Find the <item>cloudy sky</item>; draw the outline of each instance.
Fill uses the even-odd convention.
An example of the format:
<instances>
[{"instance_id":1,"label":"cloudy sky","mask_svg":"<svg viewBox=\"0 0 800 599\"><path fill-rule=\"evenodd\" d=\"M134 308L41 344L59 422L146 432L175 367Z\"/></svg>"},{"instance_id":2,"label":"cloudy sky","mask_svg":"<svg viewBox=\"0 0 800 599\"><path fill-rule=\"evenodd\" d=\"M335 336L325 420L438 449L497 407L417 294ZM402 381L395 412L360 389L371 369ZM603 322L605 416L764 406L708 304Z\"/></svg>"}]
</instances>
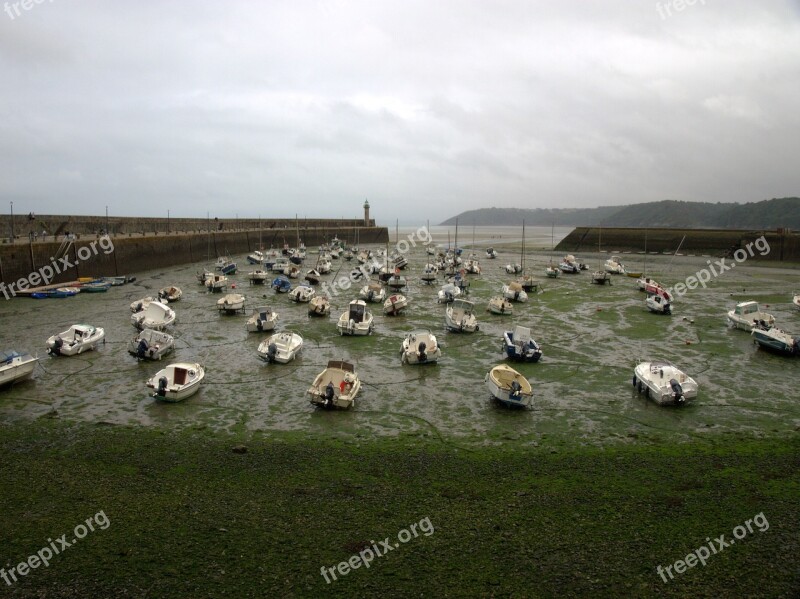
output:
<instances>
[{"instance_id":1,"label":"cloudy sky","mask_svg":"<svg viewBox=\"0 0 800 599\"><path fill-rule=\"evenodd\" d=\"M5 3L0 23L0 210L16 212L102 214L106 206L116 215L229 216L357 216L366 197L379 221L438 221L466 209L482 207L579 207L671 199L744 202L800 194L800 0L698 0L692 5L637 0L544 2L536 0L270 1L142 1L45 0L39 4Z\"/></svg>"}]
</instances>

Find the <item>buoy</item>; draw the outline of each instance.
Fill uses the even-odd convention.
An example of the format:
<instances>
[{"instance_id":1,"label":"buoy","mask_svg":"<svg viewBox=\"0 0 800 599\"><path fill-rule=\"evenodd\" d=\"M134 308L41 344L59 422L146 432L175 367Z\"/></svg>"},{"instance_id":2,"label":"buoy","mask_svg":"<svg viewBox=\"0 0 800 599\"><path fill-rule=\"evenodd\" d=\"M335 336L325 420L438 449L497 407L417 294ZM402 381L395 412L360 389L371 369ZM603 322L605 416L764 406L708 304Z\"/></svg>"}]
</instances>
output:
<instances>
[{"instance_id":1,"label":"buoy","mask_svg":"<svg viewBox=\"0 0 800 599\"><path fill-rule=\"evenodd\" d=\"M232 289L235 289L236 288L236 284L234 282L231 286Z\"/></svg>"},{"instance_id":2,"label":"buoy","mask_svg":"<svg viewBox=\"0 0 800 599\"><path fill-rule=\"evenodd\" d=\"M685 340L685 344L687 345L691 345L691 341L689 340Z\"/></svg>"},{"instance_id":3,"label":"buoy","mask_svg":"<svg viewBox=\"0 0 800 599\"><path fill-rule=\"evenodd\" d=\"M595 310L598 312L602 311L602 309L603 308L599 307Z\"/></svg>"}]
</instances>

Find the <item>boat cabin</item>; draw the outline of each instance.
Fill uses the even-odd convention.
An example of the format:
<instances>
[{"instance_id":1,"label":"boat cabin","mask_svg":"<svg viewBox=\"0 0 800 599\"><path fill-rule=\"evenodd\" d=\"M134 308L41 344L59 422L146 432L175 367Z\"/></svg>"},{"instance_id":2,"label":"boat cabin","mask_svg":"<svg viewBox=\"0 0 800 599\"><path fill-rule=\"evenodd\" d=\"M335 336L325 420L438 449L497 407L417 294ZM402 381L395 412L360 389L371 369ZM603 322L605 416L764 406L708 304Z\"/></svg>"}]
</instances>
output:
<instances>
[{"instance_id":1,"label":"boat cabin","mask_svg":"<svg viewBox=\"0 0 800 599\"><path fill-rule=\"evenodd\" d=\"M356 302L350 303L348 318L354 322L359 323L364 322L366 313L366 307L363 303Z\"/></svg>"}]
</instances>

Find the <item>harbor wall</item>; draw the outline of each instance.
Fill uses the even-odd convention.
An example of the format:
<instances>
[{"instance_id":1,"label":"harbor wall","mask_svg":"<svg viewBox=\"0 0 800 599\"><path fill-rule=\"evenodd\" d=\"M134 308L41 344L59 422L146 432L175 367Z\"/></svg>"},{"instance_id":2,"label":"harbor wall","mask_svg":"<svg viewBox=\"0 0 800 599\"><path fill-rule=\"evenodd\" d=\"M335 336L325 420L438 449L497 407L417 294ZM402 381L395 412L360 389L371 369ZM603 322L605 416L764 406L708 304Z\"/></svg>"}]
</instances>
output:
<instances>
[{"instance_id":1,"label":"harbor wall","mask_svg":"<svg viewBox=\"0 0 800 599\"><path fill-rule=\"evenodd\" d=\"M64 243L61 237L56 241L30 241L0 244L0 281L7 285L29 275L54 261L64 271L53 278L52 282L72 281L80 277L133 275L141 271L209 260L213 262L220 255L230 255L239 261L239 267L244 268L243 256L259 248L259 237L263 248L282 247L285 242L295 246L296 232L294 228L268 231L249 230L232 232L149 234L120 234L101 239L99 235L79 234L73 243ZM309 248L313 248L335 237L354 242L357 237L360 244L382 244L388 242L388 229L384 227L342 226L338 227L300 230L300 237Z\"/></svg>"},{"instance_id":2,"label":"harbor wall","mask_svg":"<svg viewBox=\"0 0 800 599\"><path fill-rule=\"evenodd\" d=\"M800 235L783 229L772 230L691 229L647 228L577 227L556 246L556 250L570 253L583 252L598 252L598 243L600 249L611 253L627 251L644 251L653 252L669 254L677 251L680 246L680 254L699 254L719 257L730 256L738 249L744 248L763 236L769 246L769 252L763 255L754 247L754 256L748 259L775 261L800 262Z\"/></svg>"}]
</instances>

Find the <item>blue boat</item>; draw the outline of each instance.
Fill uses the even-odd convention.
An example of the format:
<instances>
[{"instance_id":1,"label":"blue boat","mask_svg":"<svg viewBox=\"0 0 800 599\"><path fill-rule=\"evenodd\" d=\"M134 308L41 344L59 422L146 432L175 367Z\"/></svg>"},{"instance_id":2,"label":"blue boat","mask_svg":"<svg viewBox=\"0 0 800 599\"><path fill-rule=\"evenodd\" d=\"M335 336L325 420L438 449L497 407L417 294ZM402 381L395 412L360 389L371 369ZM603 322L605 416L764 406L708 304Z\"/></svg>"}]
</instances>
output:
<instances>
[{"instance_id":1,"label":"blue boat","mask_svg":"<svg viewBox=\"0 0 800 599\"><path fill-rule=\"evenodd\" d=\"M224 275L236 274L237 267L236 263L229 261L222 265L220 269Z\"/></svg>"},{"instance_id":2,"label":"blue boat","mask_svg":"<svg viewBox=\"0 0 800 599\"><path fill-rule=\"evenodd\" d=\"M774 352L786 355L796 355L800 354L800 337L774 327L760 327L756 326L753 330L751 334L758 345L763 348Z\"/></svg>"},{"instance_id":3,"label":"blue boat","mask_svg":"<svg viewBox=\"0 0 800 599\"><path fill-rule=\"evenodd\" d=\"M274 279L271 286L279 293L288 293L292 288L291 284L289 280L283 276L281 276Z\"/></svg>"},{"instance_id":4,"label":"blue boat","mask_svg":"<svg viewBox=\"0 0 800 599\"><path fill-rule=\"evenodd\" d=\"M508 358L513 360L527 362L538 362L542 355L541 349L535 341L531 337L531 332L529 328L518 326L512 331L508 331L504 332L503 348Z\"/></svg>"}]
</instances>

